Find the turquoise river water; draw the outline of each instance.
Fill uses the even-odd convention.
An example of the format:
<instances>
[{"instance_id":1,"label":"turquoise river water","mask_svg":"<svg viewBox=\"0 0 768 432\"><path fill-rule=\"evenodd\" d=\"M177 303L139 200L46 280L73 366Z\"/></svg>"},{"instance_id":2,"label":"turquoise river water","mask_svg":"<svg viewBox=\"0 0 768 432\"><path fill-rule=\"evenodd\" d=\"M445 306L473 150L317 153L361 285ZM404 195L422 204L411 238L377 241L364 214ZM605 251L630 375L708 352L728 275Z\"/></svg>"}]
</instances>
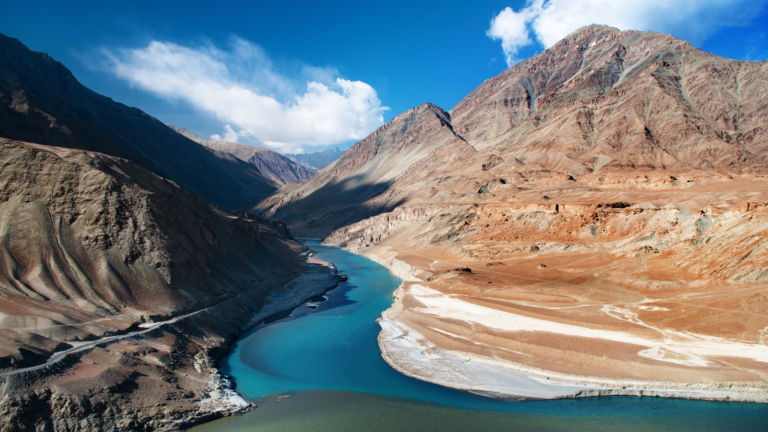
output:
<instances>
[{"instance_id":1,"label":"turquoise river water","mask_svg":"<svg viewBox=\"0 0 768 432\"><path fill-rule=\"evenodd\" d=\"M395 371L382 359L377 342L379 327L375 320L392 303L392 292L401 282L385 268L365 258L309 240L306 244L318 253L319 258L335 264L340 272L349 275L348 281L311 303L271 318L237 341L221 366L223 372L234 377L239 392L256 403L258 408L244 415L222 419L197 427L195 431L460 431L470 430L495 431L562 431L567 430L602 431L677 431L768 430L768 406L759 404L716 402L638 397L605 397L547 401L512 402L487 398L431 384L407 377ZM277 396L291 395L278 402Z\"/></svg>"}]
</instances>

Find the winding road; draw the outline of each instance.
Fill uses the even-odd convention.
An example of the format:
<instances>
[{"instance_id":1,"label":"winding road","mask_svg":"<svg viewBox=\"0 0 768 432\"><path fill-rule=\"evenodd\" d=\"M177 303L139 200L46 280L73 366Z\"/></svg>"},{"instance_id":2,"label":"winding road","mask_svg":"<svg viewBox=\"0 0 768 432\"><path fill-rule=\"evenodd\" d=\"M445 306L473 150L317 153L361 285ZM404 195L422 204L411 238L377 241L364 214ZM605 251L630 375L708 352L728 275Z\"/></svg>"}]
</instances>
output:
<instances>
[{"instance_id":1,"label":"winding road","mask_svg":"<svg viewBox=\"0 0 768 432\"><path fill-rule=\"evenodd\" d=\"M90 349L102 344L136 336L153 331L158 328L178 321L234 299L265 283L288 278L294 279L308 272L304 272L271 279L260 282L241 292L234 294L215 303L182 315L172 318L168 320L154 323L149 323L139 330L119 335L110 336L91 341L84 342L66 350L54 353L45 363L38 365L8 371L0 372L0 378L4 377L43 369L61 360L68 355Z\"/></svg>"}]
</instances>

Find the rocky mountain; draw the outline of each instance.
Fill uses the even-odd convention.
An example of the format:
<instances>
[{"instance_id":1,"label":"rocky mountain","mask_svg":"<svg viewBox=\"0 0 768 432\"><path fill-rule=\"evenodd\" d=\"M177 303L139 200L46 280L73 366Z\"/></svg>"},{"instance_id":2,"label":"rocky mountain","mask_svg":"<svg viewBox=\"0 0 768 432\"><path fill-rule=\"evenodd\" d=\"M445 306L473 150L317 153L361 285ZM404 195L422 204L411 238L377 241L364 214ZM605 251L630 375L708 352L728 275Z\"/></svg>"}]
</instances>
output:
<instances>
[{"instance_id":1,"label":"rocky mountain","mask_svg":"<svg viewBox=\"0 0 768 432\"><path fill-rule=\"evenodd\" d=\"M767 390L764 331L768 323L768 298L765 294L768 170L768 63L731 60L711 55L669 35L590 26L573 33L549 49L486 81L448 112L428 103L403 113L359 143L302 185L284 187L255 207L262 215L283 219L295 234L324 238L388 265L407 281L397 293L395 305L385 314L380 344L389 363L410 376L471 390L470 372L458 366L467 360L497 362L533 375L633 394L667 394L701 388L706 397L717 398L723 386L733 385L735 400L755 400ZM415 360L404 341L420 345L430 356Z\"/></svg>"},{"instance_id":2,"label":"rocky mountain","mask_svg":"<svg viewBox=\"0 0 768 432\"><path fill-rule=\"evenodd\" d=\"M432 104L425 104L400 115L348 150L336 162L317 172L313 178L298 187L287 187L260 203L256 210L285 221L295 230L307 236L325 236L335 229L381 213L388 212L405 202L405 197L396 190L395 184L417 183L427 177L449 174L453 168L452 164L471 157L478 152L452 131L449 121L449 114Z\"/></svg>"},{"instance_id":3,"label":"rocky mountain","mask_svg":"<svg viewBox=\"0 0 768 432\"><path fill-rule=\"evenodd\" d=\"M285 224L242 213L283 183L262 174L258 168L227 153L209 149L177 133L142 111L124 106L82 87L66 68L45 54L32 52L16 40L0 35L0 414L2 431L33 430L181 430L202 421L250 409L251 405L231 390L231 383L217 371L218 361L236 338L262 318L305 301L337 284L340 277L325 267L307 263L305 246L293 239Z\"/></svg>"},{"instance_id":4,"label":"rocky mountain","mask_svg":"<svg viewBox=\"0 0 768 432\"><path fill-rule=\"evenodd\" d=\"M197 143L215 152L226 153L255 166L262 175L282 185L287 184L301 183L311 177L314 171L309 170L295 161L267 148L240 144L224 141L213 141L204 139L185 129L174 126L168 125L171 129Z\"/></svg>"},{"instance_id":5,"label":"rocky mountain","mask_svg":"<svg viewBox=\"0 0 768 432\"><path fill-rule=\"evenodd\" d=\"M247 407L228 402L226 386L215 367L220 355L256 315L299 301L336 283L329 271L310 270L301 254L307 247L293 240L285 225L212 206L175 184L128 160L87 151L1 139L0 144L0 342L0 412L6 431L39 427L61 430L135 429L140 424L147 429L172 429ZM311 275L313 286L284 291L285 284ZM63 359L50 355L83 347ZM269 301L269 297L279 289L282 301Z\"/></svg>"},{"instance_id":6,"label":"rocky mountain","mask_svg":"<svg viewBox=\"0 0 768 432\"><path fill-rule=\"evenodd\" d=\"M336 146L335 148L311 153L295 154L286 154L285 156L294 161L300 164L314 173L315 172L327 166L339 158L344 153L337 148Z\"/></svg>"},{"instance_id":7,"label":"rocky mountain","mask_svg":"<svg viewBox=\"0 0 768 432\"><path fill-rule=\"evenodd\" d=\"M525 61L484 83L451 110L453 124L459 134L478 149L496 153L502 158L533 153L561 154L574 162L574 174L590 172L599 168L704 169L728 169L742 171L752 166L765 167L767 142L765 96L766 63L731 60L709 54L669 35L636 31L620 32L610 27L592 26L574 33L540 55Z\"/></svg>"},{"instance_id":8,"label":"rocky mountain","mask_svg":"<svg viewBox=\"0 0 768 432\"><path fill-rule=\"evenodd\" d=\"M577 179L596 172L631 170L726 170L737 173L765 172L768 168L766 124L768 110L762 102L766 92L767 63L745 62L720 58L697 49L673 37L650 32L622 32L606 26L592 26L575 33L539 55L517 65L485 82L448 113L428 103L402 114L347 151L335 162L299 188L288 188L259 204L258 210L285 220L294 228L324 235L348 223L342 220L319 227L320 214L308 215L308 208L330 213L350 204L366 204L360 219L403 202L424 198L424 187L449 193L452 201L487 184L485 191L504 184L540 177ZM436 187L433 172L451 173L455 185ZM441 156L455 153L456 162L447 166ZM334 188L346 190L344 197L339 197ZM307 227L296 219L309 218ZM429 165L433 161L444 165Z\"/></svg>"},{"instance_id":9,"label":"rocky mountain","mask_svg":"<svg viewBox=\"0 0 768 432\"><path fill-rule=\"evenodd\" d=\"M48 145L94 151L131 160L142 165L156 174L169 179L207 201L227 208L244 210L253 206L280 186L277 182L261 174L257 168L226 153L211 151L172 131L161 122L136 108L131 108L100 95L82 86L67 68L46 54L31 51L18 40L0 35L0 137Z\"/></svg>"}]
</instances>

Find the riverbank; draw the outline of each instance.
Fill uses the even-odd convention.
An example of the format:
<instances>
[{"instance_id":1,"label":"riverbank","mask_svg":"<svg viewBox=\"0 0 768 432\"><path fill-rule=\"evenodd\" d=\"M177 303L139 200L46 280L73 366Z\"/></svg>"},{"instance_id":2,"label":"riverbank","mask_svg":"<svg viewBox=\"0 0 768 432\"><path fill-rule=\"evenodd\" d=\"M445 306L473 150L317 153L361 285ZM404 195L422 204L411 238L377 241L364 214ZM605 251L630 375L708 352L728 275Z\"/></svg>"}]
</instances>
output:
<instances>
[{"instance_id":1,"label":"riverbank","mask_svg":"<svg viewBox=\"0 0 768 432\"><path fill-rule=\"evenodd\" d=\"M461 321L463 317L434 308L428 309L426 298L439 298L441 293L427 289L416 283L431 276L430 272L397 259L397 254L388 248L374 247L363 251L345 248L349 252L360 254L386 267L405 281L395 292L392 307L384 312L379 322L382 329L378 338L383 359L395 369L407 376L440 385L491 397L511 399L551 399L619 395L768 403L768 386L757 382L708 382L656 381L599 377L562 373L534 367L520 363L479 355L480 347L474 352L447 349L437 344L398 318L415 309L428 310L434 319L452 320L473 326L479 324L471 320ZM744 357L759 355L764 347L740 344L722 344L717 349L731 348L726 354ZM483 344L435 327L424 326L450 340L463 339L462 344L479 346ZM421 296L411 295L415 287ZM719 341L707 340L711 346ZM468 307L476 306L467 302ZM481 311L482 316L489 311Z\"/></svg>"}]
</instances>

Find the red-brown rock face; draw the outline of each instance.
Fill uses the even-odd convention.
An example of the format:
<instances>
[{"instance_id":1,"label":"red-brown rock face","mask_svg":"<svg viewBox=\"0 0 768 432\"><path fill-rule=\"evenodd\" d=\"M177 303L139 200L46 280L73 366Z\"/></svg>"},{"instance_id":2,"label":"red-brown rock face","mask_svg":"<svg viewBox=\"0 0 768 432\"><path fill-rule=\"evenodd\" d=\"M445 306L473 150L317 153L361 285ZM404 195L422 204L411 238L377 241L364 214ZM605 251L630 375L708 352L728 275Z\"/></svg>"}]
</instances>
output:
<instances>
[{"instance_id":1,"label":"red-brown rock face","mask_svg":"<svg viewBox=\"0 0 768 432\"><path fill-rule=\"evenodd\" d=\"M458 104L451 112L454 127L460 135L477 148L496 153L505 159L520 153L562 153L586 171L602 168L729 169L745 169L756 164L765 169L768 134L764 127L768 114L764 101L768 91L768 63L730 60L709 54L671 36L649 32L621 31L608 27L591 26L574 33L543 53L517 65L484 83Z\"/></svg>"}]
</instances>

